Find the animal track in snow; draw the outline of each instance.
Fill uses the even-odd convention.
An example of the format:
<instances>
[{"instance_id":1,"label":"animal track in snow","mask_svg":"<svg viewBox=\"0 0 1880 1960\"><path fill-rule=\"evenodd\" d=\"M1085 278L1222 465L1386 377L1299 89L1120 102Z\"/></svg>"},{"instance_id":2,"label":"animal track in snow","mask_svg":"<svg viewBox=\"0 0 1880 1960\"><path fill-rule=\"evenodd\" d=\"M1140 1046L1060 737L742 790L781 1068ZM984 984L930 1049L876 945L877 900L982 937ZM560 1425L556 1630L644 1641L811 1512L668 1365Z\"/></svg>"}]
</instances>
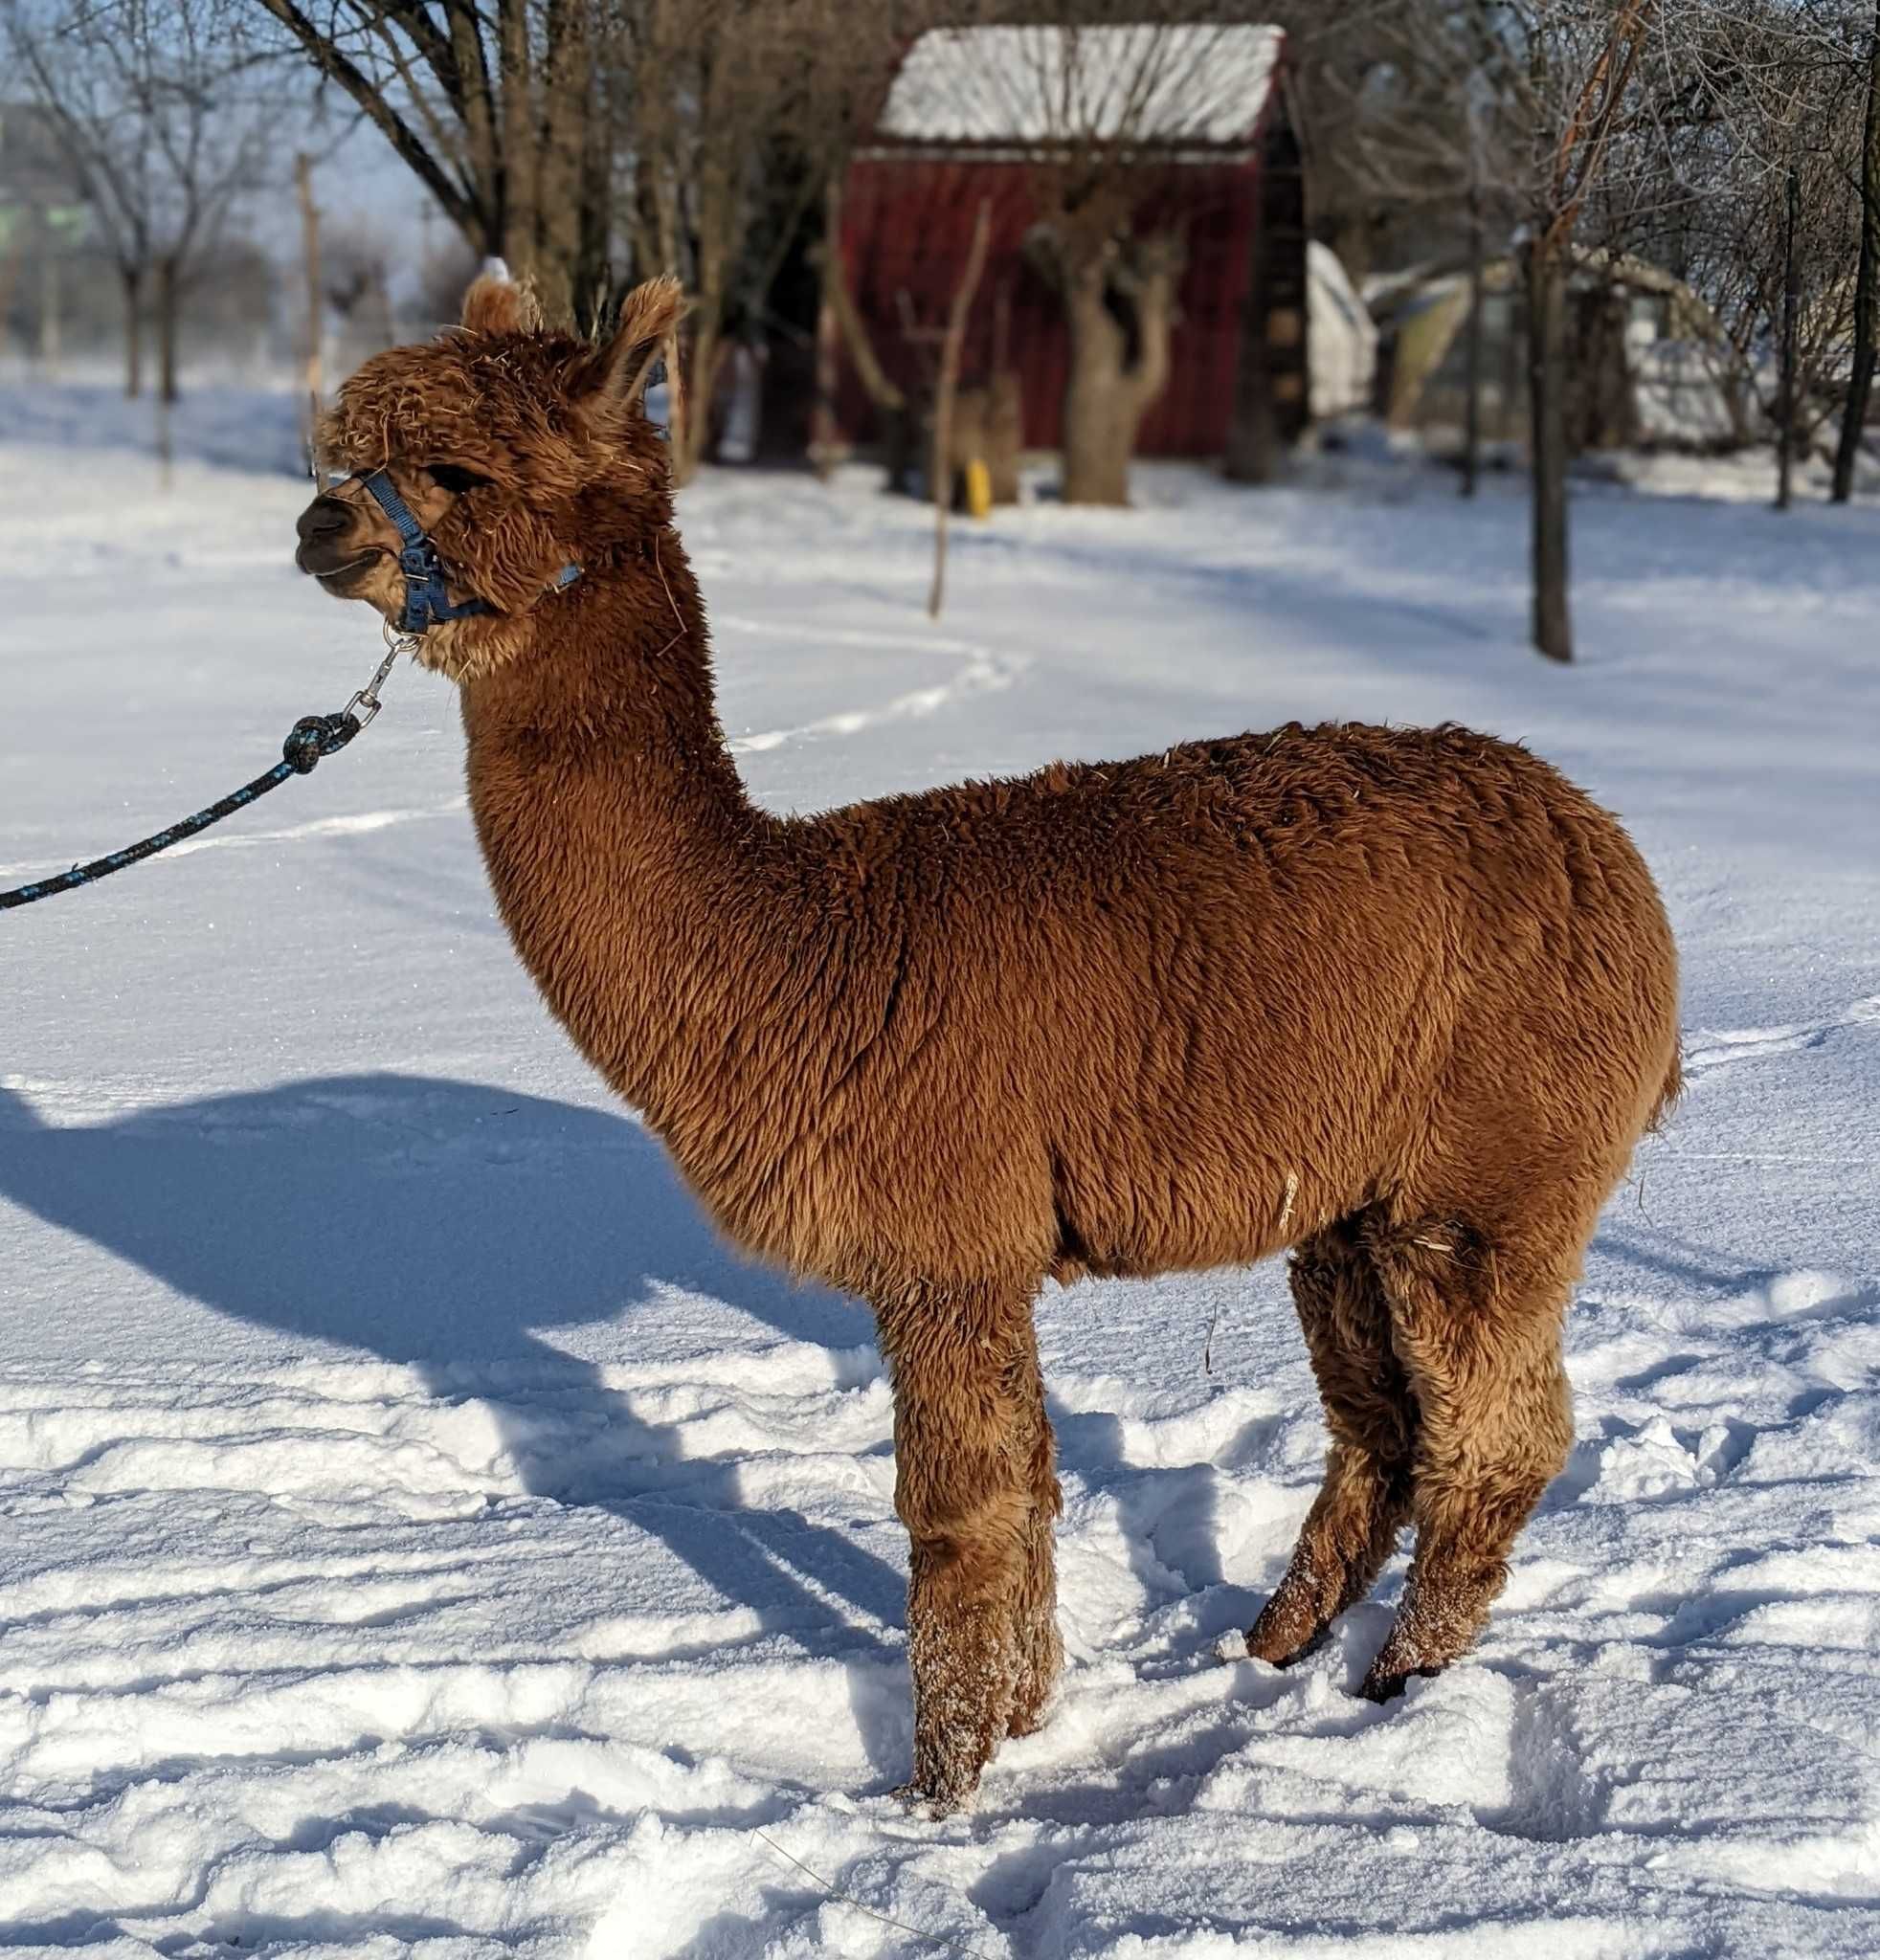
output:
<instances>
[{"instance_id":1,"label":"animal track in snow","mask_svg":"<svg viewBox=\"0 0 1880 1960\"><path fill-rule=\"evenodd\" d=\"M1694 1029L1686 1039L1683 1058L1686 1073L1695 1076L1731 1064L1816 1049L1843 1029L1880 1023L1880 996L1871 996L1852 1003L1841 1016L1816 1023L1715 1030Z\"/></svg>"},{"instance_id":2,"label":"animal track in snow","mask_svg":"<svg viewBox=\"0 0 1880 1960\"><path fill-rule=\"evenodd\" d=\"M741 632L819 645L848 645L866 650L952 657L962 663L951 679L901 694L878 705L839 711L793 726L747 733L729 741L733 754L765 753L798 739L852 735L884 724L928 716L974 696L1008 689L1030 662L1021 657L996 656L975 643L938 635L797 627L727 613L720 622Z\"/></svg>"}]
</instances>

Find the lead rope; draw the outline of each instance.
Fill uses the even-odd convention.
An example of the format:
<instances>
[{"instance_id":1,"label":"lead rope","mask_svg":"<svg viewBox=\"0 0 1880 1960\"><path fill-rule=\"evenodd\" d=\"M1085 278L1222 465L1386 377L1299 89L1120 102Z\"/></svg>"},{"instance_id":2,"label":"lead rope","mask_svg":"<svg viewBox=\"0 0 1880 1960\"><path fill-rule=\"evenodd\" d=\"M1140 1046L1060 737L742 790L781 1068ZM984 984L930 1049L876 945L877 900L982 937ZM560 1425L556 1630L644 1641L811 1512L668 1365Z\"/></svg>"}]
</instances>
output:
<instances>
[{"instance_id":1,"label":"lead rope","mask_svg":"<svg viewBox=\"0 0 1880 1960\"><path fill-rule=\"evenodd\" d=\"M122 850L40 881L0 892L0 910L12 909L84 885L154 856L217 823L297 775L309 774L323 758L344 748L380 713L379 691L400 655L415 650L419 642L414 635L394 635L389 625L384 630L389 651L370 679L339 712L298 719L283 745L282 759L265 773L168 828Z\"/></svg>"}]
</instances>

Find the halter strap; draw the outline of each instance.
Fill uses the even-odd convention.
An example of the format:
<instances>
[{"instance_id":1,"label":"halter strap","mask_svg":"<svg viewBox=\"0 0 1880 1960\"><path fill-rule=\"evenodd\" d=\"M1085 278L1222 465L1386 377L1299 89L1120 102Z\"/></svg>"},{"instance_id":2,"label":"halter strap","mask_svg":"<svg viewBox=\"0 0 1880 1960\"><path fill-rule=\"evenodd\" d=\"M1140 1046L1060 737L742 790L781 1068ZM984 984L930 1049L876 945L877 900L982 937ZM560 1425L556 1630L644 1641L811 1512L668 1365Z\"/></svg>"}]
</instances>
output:
<instances>
[{"instance_id":1,"label":"halter strap","mask_svg":"<svg viewBox=\"0 0 1880 1960\"><path fill-rule=\"evenodd\" d=\"M495 609L484 599L474 596L456 604L449 598L444 567L436 546L383 468L360 475L359 479L396 529L402 542L398 559L407 589L406 604L396 627L403 634L420 635L431 626L465 616L491 613ZM564 590L581 576L581 567L572 563L560 568L551 582L551 590Z\"/></svg>"}]
</instances>

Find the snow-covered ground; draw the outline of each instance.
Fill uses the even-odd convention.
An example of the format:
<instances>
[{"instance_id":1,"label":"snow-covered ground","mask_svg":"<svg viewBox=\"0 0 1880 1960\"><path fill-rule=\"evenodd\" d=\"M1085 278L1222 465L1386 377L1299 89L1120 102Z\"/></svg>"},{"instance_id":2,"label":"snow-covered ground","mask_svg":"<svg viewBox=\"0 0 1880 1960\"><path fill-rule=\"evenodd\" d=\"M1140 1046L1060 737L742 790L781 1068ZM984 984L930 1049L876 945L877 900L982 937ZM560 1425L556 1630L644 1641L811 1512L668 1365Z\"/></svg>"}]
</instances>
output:
<instances>
[{"instance_id":1,"label":"snow-covered ground","mask_svg":"<svg viewBox=\"0 0 1880 1960\"><path fill-rule=\"evenodd\" d=\"M727 723L755 793L790 808L1300 718L1458 719L1531 741L1624 814L1661 877L1685 950L1689 1098L1609 1211L1570 1323L1579 1439L1476 1655L1382 1710L1349 1693L1385 1627L1403 1562L1320 1654L1289 1674L1212 1655L1259 1607L1314 1487L1324 1437L1280 1267L1051 1293L1041 1321L1066 1481L1061 1591L1070 1666L1054 1720L996 1759L975 1813L934 1825L891 1800L910 1745L887 1389L862 1311L738 1261L548 1023L492 917L463 807L454 704L443 684L402 671L370 734L315 774L168 858L0 924L0 1946L183 1956L235 1949L616 1956L1182 1955L1871 1955L1880 1937L1880 539L1872 507L1793 513L1590 488L1577 510L1579 667L1555 670L1524 653L1523 505L1509 481L1465 507L1440 474L1349 457L1301 490L1235 495L1192 472L1144 471L1137 513L1033 508L955 531L948 614L924 618L928 522L868 485L719 475L686 495L682 523L713 610ZM168 496L96 404L0 398L0 884L119 846L264 767L295 716L343 702L376 657L372 627L296 577L288 553L303 485L257 469L293 451L288 399L205 402Z\"/></svg>"}]
</instances>

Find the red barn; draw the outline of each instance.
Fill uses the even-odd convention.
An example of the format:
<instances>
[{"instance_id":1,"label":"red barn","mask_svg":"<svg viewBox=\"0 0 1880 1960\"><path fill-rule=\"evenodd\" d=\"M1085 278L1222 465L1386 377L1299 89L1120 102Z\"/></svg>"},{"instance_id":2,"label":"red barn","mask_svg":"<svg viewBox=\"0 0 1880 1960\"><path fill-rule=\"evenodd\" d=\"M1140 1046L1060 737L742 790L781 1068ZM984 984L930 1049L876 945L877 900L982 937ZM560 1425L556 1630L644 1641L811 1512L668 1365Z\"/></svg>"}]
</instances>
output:
<instances>
[{"instance_id":1,"label":"red barn","mask_svg":"<svg viewBox=\"0 0 1880 1960\"><path fill-rule=\"evenodd\" d=\"M909 47L871 136L848 170L840 205L840 256L855 312L883 370L911 399L929 383L937 335L959 279L980 202L991 206L990 252L968 326L963 371L969 380L1001 367L1020 377L1026 448L1058 448L1070 346L1062 301L1025 243L1038 219L1041 168L1077 154L1141 176L1136 226L1177 231L1185 248L1169 384L1142 422L1138 454L1216 457L1229 450L1237 415L1263 414L1283 440L1294 440L1307 422L1306 247L1299 145L1287 109L1283 33L1273 27L1153 27L1104 29L989 28L929 31ZM842 434L854 441L883 435L870 397L852 368L844 368L838 398Z\"/></svg>"}]
</instances>

